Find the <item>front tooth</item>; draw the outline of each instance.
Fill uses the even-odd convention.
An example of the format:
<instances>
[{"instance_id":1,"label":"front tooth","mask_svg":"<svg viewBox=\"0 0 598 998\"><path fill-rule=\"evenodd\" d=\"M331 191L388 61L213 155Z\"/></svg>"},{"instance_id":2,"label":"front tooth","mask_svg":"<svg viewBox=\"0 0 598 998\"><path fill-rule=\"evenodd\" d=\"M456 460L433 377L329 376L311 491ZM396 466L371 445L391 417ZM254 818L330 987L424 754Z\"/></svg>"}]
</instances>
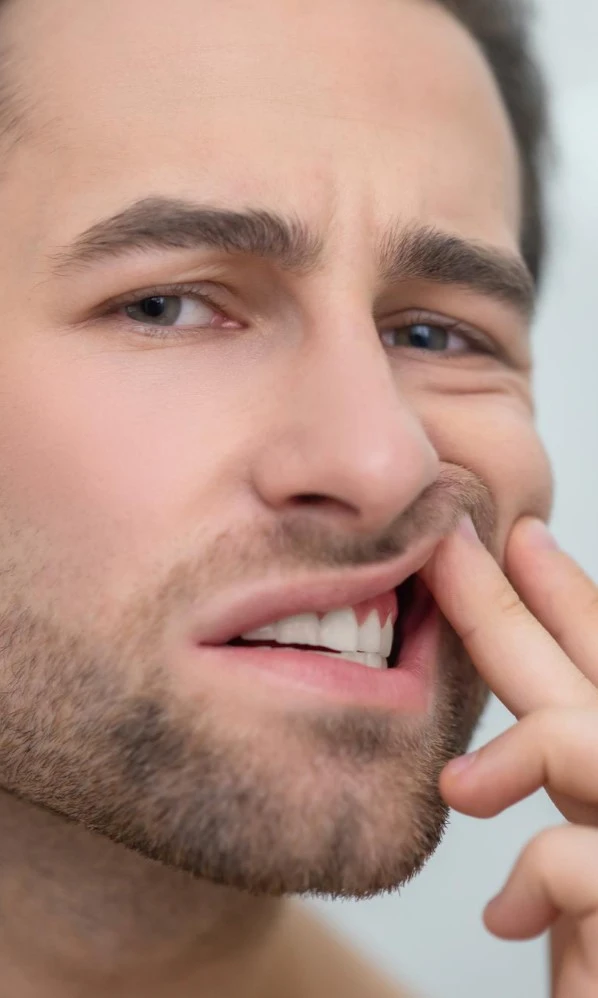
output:
<instances>
[{"instance_id":1,"label":"front tooth","mask_svg":"<svg viewBox=\"0 0 598 998\"><path fill-rule=\"evenodd\" d=\"M273 625L268 625L252 631L243 633L241 636L244 640L267 641L275 641L275 629Z\"/></svg>"},{"instance_id":2,"label":"front tooth","mask_svg":"<svg viewBox=\"0 0 598 998\"><path fill-rule=\"evenodd\" d=\"M354 611L350 608L328 612L319 622L319 636L318 644L334 650L356 652L358 647L359 626Z\"/></svg>"},{"instance_id":3,"label":"front tooth","mask_svg":"<svg viewBox=\"0 0 598 998\"><path fill-rule=\"evenodd\" d=\"M365 653L365 664L372 668L384 669L388 669L388 663L385 657L378 654L370 653Z\"/></svg>"},{"instance_id":4,"label":"front tooth","mask_svg":"<svg viewBox=\"0 0 598 998\"><path fill-rule=\"evenodd\" d=\"M394 630L391 617L389 616L381 632L381 641L380 652L383 657L388 658L391 652L394 635Z\"/></svg>"},{"instance_id":5,"label":"front tooth","mask_svg":"<svg viewBox=\"0 0 598 998\"><path fill-rule=\"evenodd\" d=\"M320 652L318 654L324 657L329 657L337 659L343 659L367 666L373 668L383 670L387 668L388 664L385 658L377 654L360 652L353 653L347 652L339 655L337 652Z\"/></svg>"},{"instance_id":6,"label":"front tooth","mask_svg":"<svg viewBox=\"0 0 598 998\"><path fill-rule=\"evenodd\" d=\"M274 640L281 644L302 644L318 646L322 643L320 636L320 624L318 616L314 613L304 613L285 618L272 626L275 634Z\"/></svg>"},{"instance_id":7,"label":"front tooth","mask_svg":"<svg viewBox=\"0 0 598 998\"><path fill-rule=\"evenodd\" d=\"M379 614L377 610L372 610L364 623L359 628L358 647L360 651L380 654L381 642L381 628Z\"/></svg>"}]
</instances>

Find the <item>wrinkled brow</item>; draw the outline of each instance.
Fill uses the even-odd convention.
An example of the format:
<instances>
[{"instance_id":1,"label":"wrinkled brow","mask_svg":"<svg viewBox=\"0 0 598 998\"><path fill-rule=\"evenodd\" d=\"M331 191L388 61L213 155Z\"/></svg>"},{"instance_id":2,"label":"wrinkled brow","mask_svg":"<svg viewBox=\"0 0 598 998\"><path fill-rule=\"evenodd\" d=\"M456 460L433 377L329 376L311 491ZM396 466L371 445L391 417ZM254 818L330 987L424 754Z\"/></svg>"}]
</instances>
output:
<instances>
[{"instance_id":1,"label":"wrinkled brow","mask_svg":"<svg viewBox=\"0 0 598 998\"><path fill-rule=\"evenodd\" d=\"M311 230L298 218L263 209L228 210L178 199L154 197L137 201L120 212L98 222L81 234L69 245L52 254L50 260L53 274L63 277L106 259L115 259L147 249L184 250L212 249L251 256L270 261L298 276L307 276L323 266L325 241L321 234ZM520 257L500 249L464 239L431 227L394 223L383 233L378 246L377 260L380 279L386 284L418 280L456 286L510 304L528 320L534 308L535 288L531 275Z\"/></svg>"}]
</instances>

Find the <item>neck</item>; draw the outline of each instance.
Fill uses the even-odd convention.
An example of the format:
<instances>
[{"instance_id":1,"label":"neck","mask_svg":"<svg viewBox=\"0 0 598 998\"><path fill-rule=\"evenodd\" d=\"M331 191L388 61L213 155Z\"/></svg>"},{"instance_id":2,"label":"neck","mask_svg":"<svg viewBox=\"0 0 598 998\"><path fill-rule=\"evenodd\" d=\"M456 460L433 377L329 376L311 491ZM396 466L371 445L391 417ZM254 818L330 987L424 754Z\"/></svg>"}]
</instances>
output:
<instances>
[{"instance_id":1,"label":"neck","mask_svg":"<svg viewBox=\"0 0 598 998\"><path fill-rule=\"evenodd\" d=\"M282 983L285 975L284 924L287 919L287 903L273 899L257 898L198 879L147 859L63 819L0 791L0 916L4 930L0 938L0 969L4 990L12 998L69 998L83 994L91 998L194 998L201 993L216 998L267 996L287 993Z\"/></svg>"}]
</instances>

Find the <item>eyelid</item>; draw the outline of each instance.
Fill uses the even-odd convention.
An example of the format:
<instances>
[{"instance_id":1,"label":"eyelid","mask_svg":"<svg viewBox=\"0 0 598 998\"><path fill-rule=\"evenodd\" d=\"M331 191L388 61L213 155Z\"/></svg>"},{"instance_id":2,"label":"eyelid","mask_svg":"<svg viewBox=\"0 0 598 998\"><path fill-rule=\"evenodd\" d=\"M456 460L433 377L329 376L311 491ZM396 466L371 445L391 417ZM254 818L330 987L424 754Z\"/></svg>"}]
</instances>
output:
<instances>
[{"instance_id":1,"label":"eyelid","mask_svg":"<svg viewBox=\"0 0 598 998\"><path fill-rule=\"evenodd\" d=\"M507 363L511 362L506 350L492 337L482 332L475 327L463 322L439 313L413 308L401 313L391 328L403 328L417 324L435 326L453 334L461 335L464 339L468 340L485 353L493 355Z\"/></svg>"},{"instance_id":2,"label":"eyelid","mask_svg":"<svg viewBox=\"0 0 598 998\"><path fill-rule=\"evenodd\" d=\"M118 296L103 303L94 310L92 317L99 317L112 314L122 308L153 297L195 297L200 301L220 313L224 313L228 307L224 302L219 302L211 289L218 286L211 282L199 282L201 283L173 284L138 289Z\"/></svg>"}]
</instances>

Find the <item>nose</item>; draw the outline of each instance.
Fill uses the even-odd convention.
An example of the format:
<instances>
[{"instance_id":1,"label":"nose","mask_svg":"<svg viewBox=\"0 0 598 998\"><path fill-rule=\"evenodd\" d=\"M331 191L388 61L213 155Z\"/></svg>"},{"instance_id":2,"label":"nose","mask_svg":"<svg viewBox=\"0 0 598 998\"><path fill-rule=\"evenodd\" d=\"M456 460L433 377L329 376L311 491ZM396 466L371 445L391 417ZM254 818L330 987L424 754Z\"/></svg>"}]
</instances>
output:
<instances>
[{"instance_id":1,"label":"nose","mask_svg":"<svg viewBox=\"0 0 598 998\"><path fill-rule=\"evenodd\" d=\"M397 364L392 364L371 319L366 330L354 328L335 338L329 329L285 362L289 365L273 394L277 405L268 411L268 427L265 441L253 463L253 484L263 502L278 512L294 510L334 520L338 527L365 534L383 532L439 476L440 460L415 412L400 392Z\"/></svg>"}]
</instances>

